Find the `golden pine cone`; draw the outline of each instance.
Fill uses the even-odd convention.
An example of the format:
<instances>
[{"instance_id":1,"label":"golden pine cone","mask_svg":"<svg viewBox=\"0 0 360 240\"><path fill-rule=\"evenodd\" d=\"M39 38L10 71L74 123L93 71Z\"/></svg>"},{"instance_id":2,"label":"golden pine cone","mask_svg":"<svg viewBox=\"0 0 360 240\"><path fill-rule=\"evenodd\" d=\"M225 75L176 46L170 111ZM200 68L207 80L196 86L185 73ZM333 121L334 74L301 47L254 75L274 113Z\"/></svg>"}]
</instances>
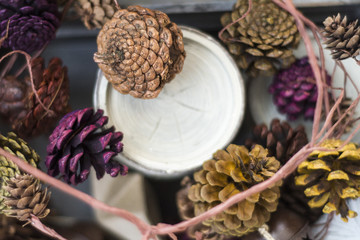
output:
<instances>
[{"instance_id":1,"label":"golden pine cone","mask_svg":"<svg viewBox=\"0 0 360 240\"><path fill-rule=\"evenodd\" d=\"M355 57L360 55L360 27L357 26L358 20L355 21L348 24L347 21L347 17L341 18L341 14L337 14L337 16L330 17L326 18L323 23L325 27L324 30L325 36L328 40L324 43L327 45L327 48L332 50L332 55L334 59L341 60L351 57Z\"/></svg>"},{"instance_id":2,"label":"golden pine cone","mask_svg":"<svg viewBox=\"0 0 360 240\"><path fill-rule=\"evenodd\" d=\"M9 132L6 137L0 134L0 147L6 151L20 158L35 167L39 167L38 166L40 159L39 155L30 147L28 145L25 141L17 137L15 133ZM14 177L19 174L22 174L22 171L12 161L1 155L0 156L0 213L4 208L2 196L5 196L6 194L3 190L2 186L4 185L7 180Z\"/></svg>"},{"instance_id":3,"label":"golden pine cone","mask_svg":"<svg viewBox=\"0 0 360 240\"><path fill-rule=\"evenodd\" d=\"M200 171L194 173L194 179L196 183L191 186L188 195L189 199L194 202L194 212L196 216L214 207L230 198L230 197L264 181L274 175L280 166L280 162L273 157L268 157L268 151L259 145L255 145L253 149L249 152L245 146L239 146L231 144L224 150L219 150L214 154L213 159L205 162ZM204 225L210 226L215 232L229 236L241 236L247 233L254 231L270 219L270 213L275 211L277 207L280 194L280 189L281 181L260 193L255 194L236 204L219 214L203 222Z\"/></svg>"},{"instance_id":4,"label":"golden pine cone","mask_svg":"<svg viewBox=\"0 0 360 240\"><path fill-rule=\"evenodd\" d=\"M75 10L82 20L87 29L101 28L106 22L110 20L116 11L116 6L115 8L114 0L77 0L75 3Z\"/></svg>"},{"instance_id":5,"label":"golden pine cone","mask_svg":"<svg viewBox=\"0 0 360 240\"><path fill-rule=\"evenodd\" d=\"M291 14L282 9L270 0L252 0L252 8L250 12L245 18L229 27L223 36L231 39L226 43L231 54L234 56L238 66L246 71L250 76L256 77L259 73L266 74L273 74L278 67L289 67L295 58L291 49L295 47L299 44L300 36L295 21ZM234 7L234 10L230 13L225 13L221 18L221 22L224 27L240 18L248 9L248 0L238 0Z\"/></svg>"},{"instance_id":6,"label":"golden pine cone","mask_svg":"<svg viewBox=\"0 0 360 240\"><path fill-rule=\"evenodd\" d=\"M307 160L303 162L299 165L297 170L299 174L295 179L295 184L300 185L307 186L304 192L307 197L311 197L311 199L308 203L311 208L321 208L324 213L336 212L336 214L340 214L343 220L348 221L347 217L351 218L357 216L356 212L349 210L345 200L357 198L360 196L360 149L353 143L349 143L347 144L339 150L335 150L345 142L335 139L330 139L325 141L319 146L328 149L332 151L314 151L308 156Z\"/></svg>"},{"instance_id":7,"label":"golden pine cone","mask_svg":"<svg viewBox=\"0 0 360 240\"><path fill-rule=\"evenodd\" d=\"M4 197L3 204L8 208L2 211L4 214L10 217L14 217L21 221L30 221L32 215L33 215L39 218L44 218L49 214L50 210L46 208L50 199L51 193L47 191L47 187L43 190L39 180L36 179L30 175L24 174L26 175L17 175L13 178L9 179L2 187L5 192L7 192L7 196Z\"/></svg>"},{"instance_id":8,"label":"golden pine cone","mask_svg":"<svg viewBox=\"0 0 360 240\"><path fill-rule=\"evenodd\" d=\"M137 98L142 98L147 99L157 97L166 82L171 81L182 69L184 63L185 55L182 32L175 23L171 22L167 15L160 11L152 10L138 6L129 6L128 8L119 10L114 14L113 18L104 25L97 38L98 52L93 55L95 61L116 90L123 94L129 94Z\"/></svg>"}]
</instances>

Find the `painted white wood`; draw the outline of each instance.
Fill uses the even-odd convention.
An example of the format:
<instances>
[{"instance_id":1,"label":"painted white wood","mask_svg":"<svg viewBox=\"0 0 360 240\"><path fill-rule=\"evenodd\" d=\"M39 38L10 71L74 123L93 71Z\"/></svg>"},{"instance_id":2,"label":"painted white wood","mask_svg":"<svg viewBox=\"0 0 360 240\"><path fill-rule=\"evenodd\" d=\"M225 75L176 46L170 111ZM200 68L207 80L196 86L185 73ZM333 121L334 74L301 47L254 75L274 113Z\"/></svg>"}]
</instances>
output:
<instances>
[{"instance_id":1,"label":"painted white wood","mask_svg":"<svg viewBox=\"0 0 360 240\"><path fill-rule=\"evenodd\" d=\"M121 159L127 164L150 175L163 176L179 175L198 167L205 161L209 159L216 150L226 147L234 137L238 130L243 118L245 106L245 97L244 84L238 69L232 58L223 47L210 36L188 27L182 27L184 37L185 49L187 54L183 70L176 78L166 85L157 98L148 100L137 99L129 95L123 95L114 90L103 75L99 74L94 101L96 107L104 109L105 115L109 115L109 124L115 125L116 129L124 133L124 149Z\"/></svg>"}]
</instances>

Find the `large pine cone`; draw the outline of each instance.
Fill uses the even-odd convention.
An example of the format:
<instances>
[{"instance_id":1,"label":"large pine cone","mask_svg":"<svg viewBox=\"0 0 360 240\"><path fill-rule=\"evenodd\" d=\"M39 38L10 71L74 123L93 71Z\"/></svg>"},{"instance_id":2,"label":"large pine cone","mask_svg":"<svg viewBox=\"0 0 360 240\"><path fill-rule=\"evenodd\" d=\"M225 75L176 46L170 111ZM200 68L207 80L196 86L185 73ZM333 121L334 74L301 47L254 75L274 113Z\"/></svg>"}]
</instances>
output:
<instances>
[{"instance_id":1,"label":"large pine cone","mask_svg":"<svg viewBox=\"0 0 360 240\"><path fill-rule=\"evenodd\" d=\"M97 38L98 52L94 54L94 59L98 64L100 68L116 90L124 94L129 94L135 97L147 99L157 97L164 85L173 79L182 69L184 62L185 55L182 32L175 23L171 22L167 15L160 11L152 10L138 6L130 6L126 9L121 9L116 12L111 20L107 22L101 30Z\"/></svg>"},{"instance_id":2,"label":"large pine cone","mask_svg":"<svg viewBox=\"0 0 360 240\"><path fill-rule=\"evenodd\" d=\"M317 99L318 94L315 77L307 56L303 58L299 59L294 63L288 69L282 70L275 76L269 90L273 95L274 102L280 113L286 114L289 120L295 120L303 115L305 119L313 120ZM326 74L326 81L330 86L331 79L330 75Z\"/></svg>"},{"instance_id":3,"label":"large pine cone","mask_svg":"<svg viewBox=\"0 0 360 240\"><path fill-rule=\"evenodd\" d=\"M194 174L194 180L197 182L190 187L188 195L189 199L194 202L194 209L195 217L225 201L232 196L268 179L276 173L280 166L280 162L273 157L268 157L268 151L259 145L257 145L249 152L245 146L229 145L226 150L219 150L213 155L214 159L205 162L202 169ZM280 194L280 189L281 181L279 183L267 189L260 193L255 194L229 208L223 212L203 222L204 225L210 226L215 232L229 236L240 236L253 231L260 227L270 219L270 213L275 211L277 207Z\"/></svg>"},{"instance_id":4,"label":"large pine cone","mask_svg":"<svg viewBox=\"0 0 360 240\"><path fill-rule=\"evenodd\" d=\"M32 68L34 81L37 94L44 105L54 112L48 113L38 101L33 91L26 100L27 108L26 114L18 115L13 121L12 127L14 131L24 138L34 137L35 136L49 131L55 124L58 119L70 110L69 101L69 81L67 73L67 68L62 66L62 61L58 58L51 59L47 68L44 65L44 58L39 57L32 60ZM26 78L25 81L30 82L30 78Z\"/></svg>"},{"instance_id":5,"label":"large pine cone","mask_svg":"<svg viewBox=\"0 0 360 240\"><path fill-rule=\"evenodd\" d=\"M60 14L56 2L52 0L29 0L25 1L13 0L0 0L0 38L7 36L2 46L7 48L8 47L14 50L22 50L30 53L40 49L51 40L55 37L56 30L60 24Z\"/></svg>"},{"instance_id":6,"label":"large pine cone","mask_svg":"<svg viewBox=\"0 0 360 240\"><path fill-rule=\"evenodd\" d=\"M102 27L106 22L110 20L116 11L116 8L114 4L114 0L79 0L75 2L75 10L82 20L87 29L102 28Z\"/></svg>"},{"instance_id":7,"label":"large pine cone","mask_svg":"<svg viewBox=\"0 0 360 240\"><path fill-rule=\"evenodd\" d=\"M40 159L39 155L30 147L28 145L25 141L18 137L13 133L8 133L6 137L0 134L0 147L6 151L26 161L33 166L36 167L38 166ZM15 177L18 174L22 174L22 171L14 163L3 156L0 156L0 196L4 196L7 194L3 192L2 187L8 179ZM0 213L5 208L2 197L0 197Z\"/></svg>"},{"instance_id":8,"label":"large pine cone","mask_svg":"<svg viewBox=\"0 0 360 240\"><path fill-rule=\"evenodd\" d=\"M2 186L3 190L8 193L4 198L3 204L8 208L2 212L9 217L14 217L21 221L31 221L31 214L39 218L44 218L49 214L50 210L46 208L50 199L51 193L47 191L47 187L43 190L39 180L36 179L30 175L16 175L16 177L11 179L7 180L6 185Z\"/></svg>"},{"instance_id":9,"label":"large pine cone","mask_svg":"<svg viewBox=\"0 0 360 240\"><path fill-rule=\"evenodd\" d=\"M348 221L347 217L351 218L357 216L357 213L348 209L346 202L347 199L359 198L360 194L359 175L360 177L360 149L353 143L347 144L339 150L335 150L343 145L343 141L334 139L325 140L320 146L333 151L313 151L306 160L298 166L298 171L300 176L296 177L295 181L297 185L307 186L304 192L307 197L311 197L311 199L308 203L311 208L321 208L324 213L336 212L336 214L340 214L343 220Z\"/></svg>"},{"instance_id":10,"label":"large pine cone","mask_svg":"<svg viewBox=\"0 0 360 240\"><path fill-rule=\"evenodd\" d=\"M26 101L30 93L30 89L28 83L18 79L13 76L8 75L1 79L0 84L0 113L5 117L11 121L15 118L19 117L19 116L23 117L26 113Z\"/></svg>"},{"instance_id":11,"label":"large pine cone","mask_svg":"<svg viewBox=\"0 0 360 240\"><path fill-rule=\"evenodd\" d=\"M355 57L360 55L360 27L357 26L358 20L355 21L348 24L346 15L342 20L340 14L336 15L338 16L329 17L323 22L324 26L325 37L329 39L325 43L327 46L327 48L332 50L332 55L334 59L341 60L351 57Z\"/></svg>"},{"instance_id":12,"label":"large pine cone","mask_svg":"<svg viewBox=\"0 0 360 240\"><path fill-rule=\"evenodd\" d=\"M299 42L300 38L294 19L291 14L282 9L270 0L252 0L252 8L249 14L242 20L230 26L224 34L225 37L231 39L227 43L230 53L234 56L239 67L247 71L251 76L256 77L259 73L272 74L279 67L286 67L292 63L294 58L291 48L296 47ZM240 18L248 9L248 0L238 0L234 7L233 13L226 13L221 18L221 22L224 27Z\"/></svg>"},{"instance_id":13,"label":"large pine cone","mask_svg":"<svg viewBox=\"0 0 360 240\"><path fill-rule=\"evenodd\" d=\"M103 130L103 128L109 119L103 115L103 110L98 110L95 114L93 108L86 108L81 110L77 110L64 116L49 138L50 143L47 147L47 155L45 163L48 169L48 174L54 177L60 174L64 181L70 184L77 184L87 180L92 165L95 169L98 180L103 177L106 172L115 178L119 173L123 175L127 174L128 168L112 158L122 151L123 146L122 141L122 132L114 132L114 127Z\"/></svg>"}]
</instances>

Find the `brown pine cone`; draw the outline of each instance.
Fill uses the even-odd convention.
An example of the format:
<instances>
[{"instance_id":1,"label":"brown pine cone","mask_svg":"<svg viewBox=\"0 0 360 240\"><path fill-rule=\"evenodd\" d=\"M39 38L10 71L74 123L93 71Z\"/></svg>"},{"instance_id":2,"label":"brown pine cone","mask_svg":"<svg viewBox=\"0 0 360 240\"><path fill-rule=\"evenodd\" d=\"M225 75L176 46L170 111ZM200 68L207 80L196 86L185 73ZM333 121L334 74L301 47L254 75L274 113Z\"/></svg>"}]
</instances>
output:
<instances>
[{"instance_id":1,"label":"brown pine cone","mask_svg":"<svg viewBox=\"0 0 360 240\"><path fill-rule=\"evenodd\" d=\"M175 23L171 22L167 15L160 11L152 10L138 6L129 6L128 8L119 10L114 14L113 18L104 25L97 38L98 52L94 54L94 59L106 77L117 91L124 94L129 94L137 98L141 98L148 99L157 97L164 85L172 80L182 69L184 63L185 55L182 32Z\"/></svg>"},{"instance_id":2,"label":"brown pine cone","mask_svg":"<svg viewBox=\"0 0 360 240\"><path fill-rule=\"evenodd\" d=\"M229 51L234 57L239 67L245 70L251 76L255 77L260 73L267 75L273 74L277 68L290 66L295 60L291 49L298 45L300 38L295 21L292 15L278 6L270 0L253 0L251 10L245 18L229 27L224 34L227 39L232 38L227 42L225 42L228 46ZM221 22L224 27L240 18L248 9L248 0L237 0L232 13L226 13L220 18Z\"/></svg>"},{"instance_id":3,"label":"brown pine cone","mask_svg":"<svg viewBox=\"0 0 360 240\"><path fill-rule=\"evenodd\" d=\"M110 20L116 11L117 10L114 3L114 0L77 0L75 3L75 10L82 20L87 29L102 28L105 23Z\"/></svg>"},{"instance_id":4,"label":"brown pine cone","mask_svg":"<svg viewBox=\"0 0 360 240\"><path fill-rule=\"evenodd\" d=\"M58 58L53 58L49 63L48 67L45 69L44 64L44 60L40 57L33 59L31 64L32 66L33 75L36 91L43 104L53 112L48 114L45 109L41 106L33 92L29 96L27 100L27 111L25 116L18 116L13 122L12 127L21 137L26 138L33 137L47 131L52 128L58 119L66 113L70 111L69 100L69 82L67 74L67 68L62 66L62 61ZM24 79L29 82L30 78Z\"/></svg>"},{"instance_id":5,"label":"brown pine cone","mask_svg":"<svg viewBox=\"0 0 360 240\"><path fill-rule=\"evenodd\" d=\"M280 162L273 157L268 157L268 151L259 145L257 145L249 152L245 146L239 146L231 144L224 150L219 150L213 155L214 159L205 162L200 171L194 173L194 179L196 183L191 186L188 193L189 199L194 202L194 209L195 217L225 201L236 194L246 190L255 185L266 180L275 174L280 166ZM270 213L276 211L280 194L280 188L281 182L279 182L259 193L254 194L242 201L232 206L223 212L215 216L204 221L203 224L210 227L215 232L228 236L240 236L256 230L270 219Z\"/></svg>"},{"instance_id":6,"label":"brown pine cone","mask_svg":"<svg viewBox=\"0 0 360 240\"><path fill-rule=\"evenodd\" d=\"M23 117L26 113L26 100L30 92L29 84L28 83L18 79L16 77L8 75L1 79L0 84L0 113L5 117L11 121L15 118L19 116Z\"/></svg>"},{"instance_id":7,"label":"brown pine cone","mask_svg":"<svg viewBox=\"0 0 360 240\"><path fill-rule=\"evenodd\" d=\"M10 217L14 217L21 221L30 221L32 215L33 215L39 218L44 218L49 214L50 210L46 208L50 199L51 193L47 191L46 187L44 191L39 181L30 175L18 175L14 178L9 179L6 183L2 188L8 193L4 198L3 204L8 208L3 210L4 214Z\"/></svg>"},{"instance_id":8,"label":"brown pine cone","mask_svg":"<svg viewBox=\"0 0 360 240\"><path fill-rule=\"evenodd\" d=\"M324 26L325 26L324 31L324 36L329 39L325 43L327 46L327 48L332 50L332 55L334 59L341 60L351 57L355 58L356 56L360 55L360 27L357 26L358 20L355 21L348 24L346 15L342 20L340 15L338 12L337 16L329 17L323 22Z\"/></svg>"}]
</instances>

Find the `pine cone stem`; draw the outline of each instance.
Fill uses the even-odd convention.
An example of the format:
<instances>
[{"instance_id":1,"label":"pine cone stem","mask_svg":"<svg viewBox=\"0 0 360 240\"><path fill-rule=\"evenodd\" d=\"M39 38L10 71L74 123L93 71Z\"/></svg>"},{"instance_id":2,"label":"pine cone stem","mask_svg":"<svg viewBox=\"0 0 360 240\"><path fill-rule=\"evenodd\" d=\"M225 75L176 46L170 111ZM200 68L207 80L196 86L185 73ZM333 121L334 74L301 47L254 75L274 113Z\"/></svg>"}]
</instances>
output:
<instances>
[{"instance_id":1,"label":"pine cone stem","mask_svg":"<svg viewBox=\"0 0 360 240\"><path fill-rule=\"evenodd\" d=\"M266 240L275 240L275 238L270 234L268 230L269 230L269 228L267 224L265 224L259 228L258 231L264 238Z\"/></svg>"}]
</instances>

